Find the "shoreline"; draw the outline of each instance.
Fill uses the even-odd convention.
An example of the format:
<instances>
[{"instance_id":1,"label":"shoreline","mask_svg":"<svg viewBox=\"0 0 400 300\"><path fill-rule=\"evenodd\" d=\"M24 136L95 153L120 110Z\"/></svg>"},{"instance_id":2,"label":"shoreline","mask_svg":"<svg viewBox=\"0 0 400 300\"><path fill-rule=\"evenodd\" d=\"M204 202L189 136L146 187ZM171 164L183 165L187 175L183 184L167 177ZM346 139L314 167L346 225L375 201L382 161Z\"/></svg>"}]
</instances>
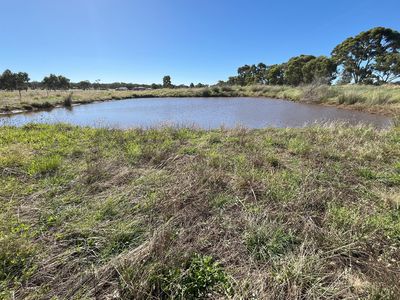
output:
<instances>
[{"instance_id":1,"label":"shoreline","mask_svg":"<svg viewBox=\"0 0 400 300\"><path fill-rule=\"evenodd\" d=\"M359 111L391 117L400 116L400 88L390 86L386 87L344 86L324 86L310 92L311 87L265 86L249 86L245 87L223 87L180 89L161 89L145 91L133 91L95 90L73 90L72 105L79 105L116 100L122 100L142 98L212 98L216 97L225 98L241 97L274 99L334 107L342 109ZM48 94L41 90L33 90L24 95L22 100L17 100L16 96L11 93L0 95L0 116L11 115L49 110L66 106L62 104L66 96L63 91L53 91Z\"/></svg>"},{"instance_id":2,"label":"shoreline","mask_svg":"<svg viewBox=\"0 0 400 300\"><path fill-rule=\"evenodd\" d=\"M134 99L139 99L174 98L236 98L240 97L245 98L252 98L267 99L287 101L321 106L330 107L346 110L349 110L390 117L394 118L397 114L393 111L381 109L375 106L361 106L356 104L352 105L348 105L331 103L323 103L316 101L297 100L285 98L274 98L266 96L248 96L244 95L232 96L221 95L217 96L189 96L185 95L179 96L158 96L154 95L140 96L133 95L125 97L102 99L73 101L72 107L76 106L113 101L120 101ZM29 108L21 109L22 108L8 110L6 109L0 109L0 117L3 117L29 113L35 113L45 111L51 111L58 108L68 108L60 103L56 103L55 105L47 106L33 106Z\"/></svg>"}]
</instances>

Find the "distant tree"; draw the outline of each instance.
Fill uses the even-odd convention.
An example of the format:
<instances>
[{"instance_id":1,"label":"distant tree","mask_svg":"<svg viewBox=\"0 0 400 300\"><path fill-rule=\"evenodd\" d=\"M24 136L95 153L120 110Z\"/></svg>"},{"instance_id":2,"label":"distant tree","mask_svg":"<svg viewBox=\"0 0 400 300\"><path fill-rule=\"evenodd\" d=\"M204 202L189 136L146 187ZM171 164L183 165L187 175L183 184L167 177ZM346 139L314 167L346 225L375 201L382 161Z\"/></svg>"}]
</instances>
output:
<instances>
[{"instance_id":1,"label":"distant tree","mask_svg":"<svg viewBox=\"0 0 400 300\"><path fill-rule=\"evenodd\" d=\"M267 66L263 63L259 63L256 67L255 72L255 80L257 84L265 84L267 83L266 74L267 70Z\"/></svg>"},{"instance_id":2,"label":"distant tree","mask_svg":"<svg viewBox=\"0 0 400 300\"><path fill-rule=\"evenodd\" d=\"M168 75L167 75L163 77L163 87L166 88L172 88L173 86L171 81L171 77Z\"/></svg>"},{"instance_id":3,"label":"distant tree","mask_svg":"<svg viewBox=\"0 0 400 300\"><path fill-rule=\"evenodd\" d=\"M44 77L43 81L42 79L42 84L45 89L50 90L65 90L69 88L70 86L70 80L67 78L61 75L57 76L53 74L49 74L51 75Z\"/></svg>"},{"instance_id":4,"label":"distant tree","mask_svg":"<svg viewBox=\"0 0 400 300\"><path fill-rule=\"evenodd\" d=\"M285 84L285 80L284 76L285 70L285 64L276 64L268 67L266 71L266 82L271 85L281 85Z\"/></svg>"},{"instance_id":5,"label":"distant tree","mask_svg":"<svg viewBox=\"0 0 400 300\"><path fill-rule=\"evenodd\" d=\"M58 76L58 81L57 88L63 90L69 89L70 85L70 79L67 78L61 75Z\"/></svg>"},{"instance_id":6,"label":"distant tree","mask_svg":"<svg viewBox=\"0 0 400 300\"><path fill-rule=\"evenodd\" d=\"M342 70L342 74L350 75L353 82L358 83L385 82L391 81L398 77L397 73L398 67L398 54L400 50L400 33L392 29L381 27L376 27L352 37L348 38L333 49L332 53L332 57L337 64L341 66Z\"/></svg>"},{"instance_id":7,"label":"distant tree","mask_svg":"<svg viewBox=\"0 0 400 300\"><path fill-rule=\"evenodd\" d=\"M256 66L254 65L247 65L246 63L246 65L239 67L237 71L238 75L238 81L239 85L250 85L255 83L256 81Z\"/></svg>"},{"instance_id":8,"label":"distant tree","mask_svg":"<svg viewBox=\"0 0 400 300\"><path fill-rule=\"evenodd\" d=\"M300 84L305 82L303 75L303 68L305 64L314 59L315 59L315 56L309 55L301 55L292 58L288 61L284 72L285 82L290 85L296 86Z\"/></svg>"},{"instance_id":9,"label":"distant tree","mask_svg":"<svg viewBox=\"0 0 400 300\"><path fill-rule=\"evenodd\" d=\"M317 82L326 84L330 84L336 77L336 73L337 67L333 60L325 56L320 56L310 60L302 66L303 82L307 84Z\"/></svg>"},{"instance_id":10,"label":"distant tree","mask_svg":"<svg viewBox=\"0 0 400 300\"><path fill-rule=\"evenodd\" d=\"M27 89L28 87L29 79L30 81L28 74L24 72L14 73L7 69L3 73L0 77L0 89L9 90L18 90L20 99L21 99L21 90Z\"/></svg>"},{"instance_id":11,"label":"distant tree","mask_svg":"<svg viewBox=\"0 0 400 300\"><path fill-rule=\"evenodd\" d=\"M16 88L15 85L15 74L8 69L6 69L2 74L0 77L0 89L5 90L13 90Z\"/></svg>"},{"instance_id":12,"label":"distant tree","mask_svg":"<svg viewBox=\"0 0 400 300\"><path fill-rule=\"evenodd\" d=\"M27 90L28 88L28 84L30 79L28 74L25 72L20 72L15 74L14 75L15 85L15 89L17 89L18 90L20 99L21 99L21 90Z\"/></svg>"},{"instance_id":13,"label":"distant tree","mask_svg":"<svg viewBox=\"0 0 400 300\"><path fill-rule=\"evenodd\" d=\"M190 88L194 88L194 83L190 83L190 87L189 85Z\"/></svg>"},{"instance_id":14,"label":"distant tree","mask_svg":"<svg viewBox=\"0 0 400 300\"><path fill-rule=\"evenodd\" d=\"M239 79L238 76L230 76L227 81L227 84L230 85L240 85Z\"/></svg>"},{"instance_id":15,"label":"distant tree","mask_svg":"<svg viewBox=\"0 0 400 300\"><path fill-rule=\"evenodd\" d=\"M238 68L237 73L238 75L234 77L230 77L227 83L230 85L243 85L264 84L267 82L266 77L267 67L264 63L260 63L256 65L247 65L247 64Z\"/></svg>"},{"instance_id":16,"label":"distant tree","mask_svg":"<svg viewBox=\"0 0 400 300\"><path fill-rule=\"evenodd\" d=\"M101 86L100 81L101 83L101 79L96 79L92 86L93 86L94 89L100 89Z\"/></svg>"},{"instance_id":17,"label":"distant tree","mask_svg":"<svg viewBox=\"0 0 400 300\"><path fill-rule=\"evenodd\" d=\"M29 84L29 88L31 89L35 89L33 90L41 88L42 84L41 82L35 81L31 81Z\"/></svg>"},{"instance_id":18,"label":"distant tree","mask_svg":"<svg viewBox=\"0 0 400 300\"><path fill-rule=\"evenodd\" d=\"M84 81L80 81L77 85L79 89L81 89L86 90L91 88L91 84L90 81L86 80Z\"/></svg>"},{"instance_id":19,"label":"distant tree","mask_svg":"<svg viewBox=\"0 0 400 300\"><path fill-rule=\"evenodd\" d=\"M209 86L208 85L200 83L199 83L194 86L197 88L201 88Z\"/></svg>"},{"instance_id":20,"label":"distant tree","mask_svg":"<svg viewBox=\"0 0 400 300\"><path fill-rule=\"evenodd\" d=\"M55 74L51 74L48 76L44 77L43 81L42 79L42 85L46 88L44 89L51 90L55 90L57 89L59 84L58 83L58 76L54 75Z\"/></svg>"}]
</instances>

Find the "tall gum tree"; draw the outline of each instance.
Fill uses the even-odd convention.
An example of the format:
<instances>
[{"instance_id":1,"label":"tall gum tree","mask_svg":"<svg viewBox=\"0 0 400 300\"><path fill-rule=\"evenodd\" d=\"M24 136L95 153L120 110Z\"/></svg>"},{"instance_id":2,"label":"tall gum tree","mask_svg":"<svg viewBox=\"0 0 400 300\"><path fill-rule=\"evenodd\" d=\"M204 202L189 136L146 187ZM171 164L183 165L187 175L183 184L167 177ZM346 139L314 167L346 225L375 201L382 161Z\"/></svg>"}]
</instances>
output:
<instances>
[{"instance_id":1,"label":"tall gum tree","mask_svg":"<svg viewBox=\"0 0 400 300\"><path fill-rule=\"evenodd\" d=\"M334 61L342 67L342 75L349 76L354 83L379 83L392 81L400 77L399 66L400 59L398 55L400 50L400 33L390 28L376 27L364 32L362 32L354 37L350 37L335 47L331 54Z\"/></svg>"}]
</instances>

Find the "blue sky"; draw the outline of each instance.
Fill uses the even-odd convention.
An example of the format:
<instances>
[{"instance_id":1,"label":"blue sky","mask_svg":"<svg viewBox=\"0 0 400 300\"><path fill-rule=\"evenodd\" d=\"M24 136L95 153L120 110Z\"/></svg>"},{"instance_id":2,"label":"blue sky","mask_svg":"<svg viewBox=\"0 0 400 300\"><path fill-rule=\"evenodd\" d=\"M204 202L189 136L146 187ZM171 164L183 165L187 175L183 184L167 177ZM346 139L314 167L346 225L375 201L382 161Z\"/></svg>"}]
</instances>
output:
<instances>
[{"instance_id":1,"label":"blue sky","mask_svg":"<svg viewBox=\"0 0 400 300\"><path fill-rule=\"evenodd\" d=\"M27 71L33 80L39 80L50 73L63 74L74 81L99 79L103 82L121 81L143 83L161 82L163 75L170 74L174 84L195 82L212 83L235 74L238 66L261 62L268 64L280 63L295 55L303 54L328 55L335 45L347 37L376 26L386 26L400 31L400 1L344 0L271 1L253 0L64 0L0 0L0 72L7 68L16 71Z\"/></svg>"}]
</instances>

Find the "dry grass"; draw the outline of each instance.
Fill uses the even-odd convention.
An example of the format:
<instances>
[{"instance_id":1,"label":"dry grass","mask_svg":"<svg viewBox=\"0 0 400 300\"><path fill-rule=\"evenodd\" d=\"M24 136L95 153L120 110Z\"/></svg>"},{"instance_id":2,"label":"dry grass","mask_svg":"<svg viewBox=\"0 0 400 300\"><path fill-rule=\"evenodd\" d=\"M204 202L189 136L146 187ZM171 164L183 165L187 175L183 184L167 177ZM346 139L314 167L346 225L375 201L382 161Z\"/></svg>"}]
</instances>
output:
<instances>
[{"instance_id":1,"label":"dry grass","mask_svg":"<svg viewBox=\"0 0 400 300\"><path fill-rule=\"evenodd\" d=\"M22 98L20 101L18 92L10 92L0 91L0 112L8 112L16 110L23 110L50 109L56 106L66 105L65 103L88 103L95 101L104 101L112 99L122 99L144 97L263 97L286 99L296 101L312 102L321 104L338 106L347 108L391 115L400 115L400 86L389 85L385 86L362 86L358 85L334 86L302 86L298 87L280 86L267 86L230 87L220 87L184 89L160 89L144 91L87 90L74 90L70 96L70 91L54 91L30 90L26 92L22 92Z\"/></svg>"},{"instance_id":2,"label":"dry grass","mask_svg":"<svg viewBox=\"0 0 400 300\"><path fill-rule=\"evenodd\" d=\"M64 125L29 125L22 128L0 127L0 299L186 299L190 298L275 299L398 299L400 295L400 128L379 131L368 127L349 127L337 125L299 129L231 130L202 131L189 129L117 130L81 128Z\"/></svg>"}]
</instances>

